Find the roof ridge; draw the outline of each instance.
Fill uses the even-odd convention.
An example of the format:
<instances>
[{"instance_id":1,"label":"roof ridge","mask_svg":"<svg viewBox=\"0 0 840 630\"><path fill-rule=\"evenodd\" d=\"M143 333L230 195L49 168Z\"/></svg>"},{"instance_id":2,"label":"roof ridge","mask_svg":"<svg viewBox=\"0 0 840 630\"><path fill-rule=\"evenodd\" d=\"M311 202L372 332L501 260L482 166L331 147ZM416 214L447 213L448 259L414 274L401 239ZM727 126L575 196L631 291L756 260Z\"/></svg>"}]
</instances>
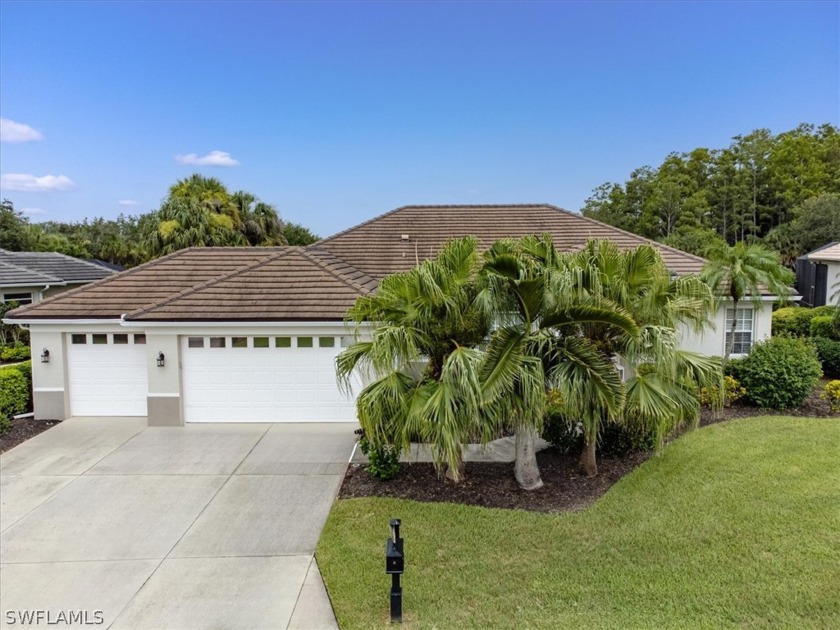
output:
<instances>
[{"instance_id":1,"label":"roof ridge","mask_svg":"<svg viewBox=\"0 0 840 630\"><path fill-rule=\"evenodd\" d=\"M639 239L657 247L665 248L681 255L703 262L709 262L704 258L690 253L638 234L623 229L601 221L568 210L551 204L544 204L549 208L588 222L600 225L629 236Z\"/></svg>"},{"instance_id":2,"label":"roof ridge","mask_svg":"<svg viewBox=\"0 0 840 630\"><path fill-rule=\"evenodd\" d=\"M7 317L11 315L16 318L30 310L48 303L54 303L93 287L133 274L142 269L147 269L156 265L165 260L170 260L178 257L182 255L192 248L184 248L129 269L122 272L115 273L95 281L83 285L74 289L62 292L58 294L40 302L24 306L7 313Z\"/></svg>"},{"instance_id":3,"label":"roof ridge","mask_svg":"<svg viewBox=\"0 0 840 630\"><path fill-rule=\"evenodd\" d=\"M311 247L313 248L319 245L357 229L404 209L412 207L413 206L401 206L376 216L368 220L345 229L330 236L305 246L307 249Z\"/></svg>"},{"instance_id":4,"label":"roof ridge","mask_svg":"<svg viewBox=\"0 0 840 630\"><path fill-rule=\"evenodd\" d=\"M154 310L170 302L204 289L217 283L253 269L291 253L290 248L295 248L298 246L286 246L285 251L278 251L269 252L267 256L235 270L223 275L190 287L139 309L136 309L125 315L125 319L129 320ZM205 249L207 248L189 248L187 249Z\"/></svg>"},{"instance_id":5,"label":"roof ridge","mask_svg":"<svg viewBox=\"0 0 840 630\"><path fill-rule=\"evenodd\" d=\"M0 260L1 264L36 275L41 276L52 283L62 285L67 283L64 280L59 278L25 266L13 263L8 260Z\"/></svg>"},{"instance_id":6,"label":"roof ridge","mask_svg":"<svg viewBox=\"0 0 840 630\"><path fill-rule=\"evenodd\" d=\"M330 252L329 251L316 248L311 248L307 247L302 249L301 253L320 267L324 269L339 280L359 291L365 293L370 293L369 289L363 285L332 268L330 265L313 254L314 251L322 252L353 269L371 281L376 281L359 269Z\"/></svg>"}]
</instances>

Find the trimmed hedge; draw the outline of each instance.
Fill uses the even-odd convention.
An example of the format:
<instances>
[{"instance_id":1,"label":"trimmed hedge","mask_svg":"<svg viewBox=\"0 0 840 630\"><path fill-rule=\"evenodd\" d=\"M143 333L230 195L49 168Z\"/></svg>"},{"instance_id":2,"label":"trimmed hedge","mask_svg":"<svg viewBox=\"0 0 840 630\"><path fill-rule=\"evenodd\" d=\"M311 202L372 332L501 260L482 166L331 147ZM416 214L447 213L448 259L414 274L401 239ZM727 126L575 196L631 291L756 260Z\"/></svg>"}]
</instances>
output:
<instances>
[{"instance_id":1,"label":"trimmed hedge","mask_svg":"<svg viewBox=\"0 0 840 630\"><path fill-rule=\"evenodd\" d=\"M656 436L654 432L608 422L601 425L597 448L599 454L610 457L621 457L630 453L653 450L656 446ZM575 422L569 420L565 415L559 405L550 405L544 419L542 437L561 452L575 454L579 454L584 445L583 426L579 421Z\"/></svg>"},{"instance_id":2,"label":"trimmed hedge","mask_svg":"<svg viewBox=\"0 0 840 630\"><path fill-rule=\"evenodd\" d=\"M779 309L772 313L772 335L785 334L802 337L806 337L812 335L811 328L811 322L816 317L834 316L835 308L831 306L825 306L814 308L810 308L798 306L793 306Z\"/></svg>"},{"instance_id":3,"label":"trimmed hedge","mask_svg":"<svg viewBox=\"0 0 840 630\"><path fill-rule=\"evenodd\" d=\"M810 324L810 333L811 337L822 337L835 340L840 339L840 330L838 330L838 322L834 315L820 315L812 318Z\"/></svg>"},{"instance_id":4,"label":"trimmed hedge","mask_svg":"<svg viewBox=\"0 0 840 630\"><path fill-rule=\"evenodd\" d=\"M5 432L10 426L11 417L24 412L28 406L30 394L30 387L27 379L21 371L13 368L0 369L0 433Z\"/></svg>"},{"instance_id":5,"label":"trimmed hedge","mask_svg":"<svg viewBox=\"0 0 840 630\"><path fill-rule=\"evenodd\" d=\"M16 362L29 360L31 356L30 346L23 344L16 344L4 346L0 350L0 360L7 362Z\"/></svg>"},{"instance_id":6,"label":"trimmed hedge","mask_svg":"<svg viewBox=\"0 0 840 630\"><path fill-rule=\"evenodd\" d=\"M817 337L812 340L816 348L817 355L822 365L824 375L829 378L840 378L840 341L837 341L822 337Z\"/></svg>"},{"instance_id":7,"label":"trimmed hedge","mask_svg":"<svg viewBox=\"0 0 840 630\"><path fill-rule=\"evenodd\" d=\"M749 354L737 364L736 377L746 389L747 398L754 404L762 408L775 409L786 409L795 408L801 405L821 377L822 371L815 346L810 340L787 337L773 337L768 340L755 344Z\"/></svg>"}]
</instances>

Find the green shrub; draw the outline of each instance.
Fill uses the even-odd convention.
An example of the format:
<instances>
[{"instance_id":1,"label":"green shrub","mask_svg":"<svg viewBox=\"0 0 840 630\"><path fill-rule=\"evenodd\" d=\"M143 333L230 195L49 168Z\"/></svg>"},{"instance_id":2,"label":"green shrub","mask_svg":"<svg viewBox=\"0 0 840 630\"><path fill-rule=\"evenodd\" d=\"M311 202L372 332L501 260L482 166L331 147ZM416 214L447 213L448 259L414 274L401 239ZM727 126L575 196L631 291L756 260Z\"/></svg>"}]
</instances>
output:
<instances>
[{"instance_id":1,"label":"green shrub","mask_svg":"<svg viewBox=\"0 0 840 630\"><path fill-rule=\"evenodd\" d=\"M24 412L28 406L30 393L30 388L26 378L19 370L12 368L0 370L0 433L5 432L10 426L10 417Z\"/></svg>"},{"instance_id":2,"label":"green shrub","mask_svg":"<svg viewBox=\"0 0 840 630\"><path fill-rule=\"evenodd\" d=\"M813 389L822 373L814 344L809 340L786 337L775 337L754 345L749 355L739 362L737 371L740 382L746 389L747 398L754 404L762 408L779 409L788 409L798 407Z\"/></svg>"},{"instance_id":3,"label":"green shrub","mask_svg":"<svg viewBox=\"0 0 840 630\"><path fill-rule=\"evenodd\" d=\"M739 373L743 360L742 358L730 358L727 362L724 369L724 375L731 377L740 382L741 378Z\"/></svg>"},{"instance_id":4,"label":"green shrub","mask_svg":"<svg viewBox=\"0 0 840 630\"><path fill-rule=\"evenodd\" d=\"M369 463L364 470L381 480L390 480L395 478L400 472L400 451L396 446L389 444L375 445L366 437L363 430L360 429L355 432L360 436L359 447L363 454L368 458Z\"/></svg>"},{"instance_id":5,"label":"green shrub","mask_svg":"<svg viewBox=\"0 0 840 630\"><path fill-rule=\"evenodd\" d=\"M723 407L729 407L734 402L742 398L747 392L733 376L725 375L723 379L724 392L723 401ZM702 406L712 407L720 401L720 391L719 387L706 387L699 389L698 396L698 400Z\"/></svg>"},{"instance_id":6,"label":"green shrub","mask_svg":"<svg viewBox=\"0 0 840 630\"><path fill-rule=\"evenodd\" d=\"M572 420L565 415L560 397L554 392L549 392L548 405L543 424L542 437L553 446L564 453L578 454L584 446L584 434L583 425L580 421ZM656 446L656 437L654 433L633 427L619 425L614 423L604 423L600 428L597 449L600 454L609 457L620 457L630 453L651 450Z\"/></svg>"},{"instance_id":7,"label":"green shrub","mask_svg":"<svg viewBox=\"0 0 840 630\"><path fill-rule=\"evenodd\" d=\"M830 378L840 378L840 341L836 341L822 337L818 337L811 339L816 348L818 358L821 363L824 376Z\"/></svg>"},{"instance_id":8,"label":"green shrub","mask_svg":"<svg viewBox=\"0 0 840 630\"><path fill-rule=\"evenodd\" d=\"M651 430L644 430L640 428L621 425L609 422L602 425L599 437L598 450L600 454L610 457L622 457L631 453L649 451L654 449L658 443L655 432Z\"/></svg>"},{"instance_id":9,"label":"green shrub","mask_svg":"<svg viewBox=\"0 0 840 630\"><path fill-rule=\"evenodd\" d=\"M811 337L822 337L834 340L840 340L840 331L837 319L832 315L823 315L813 317L810 322L810 333Z\"/></svg>"},{"instance_id":10,"label":"green shrub","mask_svg":"<svg viewBox=\"0 0 840 630\"><path fill-rule=\"evenodd\" d=\"M29 345L19 344L9 345L3 347L0 351L0 360L7 362L16 362L29 360L31 355L30 349Z\"/></svg>"},{"instance_id":11,"label":"green shrub","mask_svg":"<svg viewBox=\"0 0 840 630\"><path fill-rule=\"evenodd\" d=\"M819 398L829 401L831 414L840 412L840 380L831 380L825 387Z\"/></svg>"},{"instance_id":12,"label":"green shrub","mask_svg":"<svg viewBox=\"0 0 840 630\"><path fill-rule=\"evenodd\" d=\"M835 308L831 306L825 306L814 308L810 308L798 306L779 308L772 315L772 335L780 335L784 334L803 337L812 336L811 327L812 320L816 317L834 316Z\"/></svg>"}]
</instances>

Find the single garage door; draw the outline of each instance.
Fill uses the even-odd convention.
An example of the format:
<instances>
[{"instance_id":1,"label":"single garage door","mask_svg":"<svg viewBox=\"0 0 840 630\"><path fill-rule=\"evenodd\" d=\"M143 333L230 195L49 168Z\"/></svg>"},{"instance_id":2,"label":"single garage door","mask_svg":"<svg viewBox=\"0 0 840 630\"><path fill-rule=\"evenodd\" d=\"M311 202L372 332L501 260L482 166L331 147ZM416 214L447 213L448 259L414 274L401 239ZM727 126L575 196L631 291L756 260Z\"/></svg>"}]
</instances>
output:
<instances>
[{"instance_id":1,"label":"single garage door","mask_svg":"<svg viewBox=\"0 0 840 630\"><path fill-rule=\"evenodd\" d=\"M356 422L355 398L340 391L337 383L334 363L336 355L341 351L342 336L314 335L302 336L191 336L182 338L182 378L185 422Z\"/></svg>"},{"instance_id":2,"label":"single garage door","mask_svg":"<svg viewBox=\"0 0 840 630\"><path fill-rule=\"evenodd\" d=\"M146 339L144 334L77 333L71 334L68 346L68 365L70 396L70 408L72 416L147 416L147 401L148 385Z\"/></svg>"}]
</instances>

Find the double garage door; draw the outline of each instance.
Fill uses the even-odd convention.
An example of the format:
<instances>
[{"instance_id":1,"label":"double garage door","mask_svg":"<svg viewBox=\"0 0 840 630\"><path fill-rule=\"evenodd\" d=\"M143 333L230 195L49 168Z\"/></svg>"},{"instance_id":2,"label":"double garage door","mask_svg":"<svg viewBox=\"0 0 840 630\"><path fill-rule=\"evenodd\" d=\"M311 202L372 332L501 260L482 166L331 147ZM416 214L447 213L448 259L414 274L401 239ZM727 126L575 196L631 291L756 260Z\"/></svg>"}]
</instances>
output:
<instances>
[{"instance_id":1,"label":"double garage door","mask_svg":"<svg viewBox=\"0 0 840 630\"><path fill-rule=\"evenodd\" d=\"M181 339L183 410L187 422L356 422L355 398L341 391L336 380L335 358L348 340L339 336L313 334L298 336L186 336Z\"/></svg>"}]
</instances>

